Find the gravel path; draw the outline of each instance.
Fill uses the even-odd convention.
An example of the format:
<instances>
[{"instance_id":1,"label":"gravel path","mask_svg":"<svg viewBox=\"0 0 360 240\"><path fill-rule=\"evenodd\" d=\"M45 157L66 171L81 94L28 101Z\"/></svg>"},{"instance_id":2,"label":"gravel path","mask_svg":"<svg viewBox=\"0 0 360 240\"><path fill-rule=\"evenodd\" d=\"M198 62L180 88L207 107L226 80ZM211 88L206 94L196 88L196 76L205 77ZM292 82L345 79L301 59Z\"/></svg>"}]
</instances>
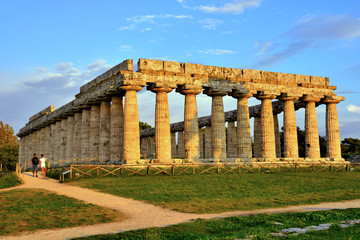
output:
<instances>
[{"instance_id":1,"label":"gravel path","mask_svg":"<svg viewBox=\"0 0 360 240\"><path fill-rule=\"evenodd\" d=\"M34 178L29 174L25 174L24 179L25 184L11 188L0 190L0 195L2 191L8 191L13 189L32 188L36 188L48 190L56 193L81 200L85 202L117 210L123 213L127 216L126 220L119 222L85 226L74 227L62 229L48 230L41 230L34 232L25 233L21 235L13 236L0 237L2 239L50 239L54 240L59 239L67 239L77 237L99 234L106 234L151 227L161 227L180 223L200 218L204 219L221 218L233 216L243 216L264 213L302 212L336 209L360 208L360 200L357 200L309 205L293 206L282 208L276 208L248 211L237 211L212 214L195 214L178 212L156 206L139 201L103 193L93 190L59 183L55 180L51 179L43 180L40 178Z\"/></svg>"}]
</instances>

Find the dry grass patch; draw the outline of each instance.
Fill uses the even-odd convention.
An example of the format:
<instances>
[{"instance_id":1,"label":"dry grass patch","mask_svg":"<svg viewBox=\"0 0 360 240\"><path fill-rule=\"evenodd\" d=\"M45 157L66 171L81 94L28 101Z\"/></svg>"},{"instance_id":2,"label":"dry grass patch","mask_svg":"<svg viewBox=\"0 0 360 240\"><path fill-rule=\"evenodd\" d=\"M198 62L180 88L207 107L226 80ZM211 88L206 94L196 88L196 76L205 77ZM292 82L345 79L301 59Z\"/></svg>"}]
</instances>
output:
<instances>
[{"instance_id":1,"label":"dry grass patch","mask_svg":"<svg viewBox=\"0 0 360 240\"><path fill-rule=\"evenodd\" d=\"M33 189L17 189L0 193L0 201L1 205L0 212L0 235L13 235L28 231L32 231L40 229L48 229L72 227L82 225L90 225L124 220L125 216L118 211L97 206L92 204L88 204L78 200L43 190Z\"/></svg>"}]
</instances>

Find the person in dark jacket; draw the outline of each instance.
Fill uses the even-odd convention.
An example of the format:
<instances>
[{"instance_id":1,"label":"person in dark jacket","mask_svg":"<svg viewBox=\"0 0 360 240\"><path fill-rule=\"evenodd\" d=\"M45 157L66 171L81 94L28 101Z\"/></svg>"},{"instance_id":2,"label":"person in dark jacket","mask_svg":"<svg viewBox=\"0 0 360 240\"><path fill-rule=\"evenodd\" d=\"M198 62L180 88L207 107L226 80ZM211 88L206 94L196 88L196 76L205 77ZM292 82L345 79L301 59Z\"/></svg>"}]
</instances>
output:
<instances>
[{"instance_id":1,"label":"person in dark jacket","mask_svg":"<svg viewBox=\"0 0 360 240\"><path fill-rule=\"evenodd\" d=\"M38 177L38 168L39 160L37 156L36 157L36 153L34 153L33 158L31 160L32 167L33 177L34 177L36 171L36 177Z\"/></svg>"}]
</instances>

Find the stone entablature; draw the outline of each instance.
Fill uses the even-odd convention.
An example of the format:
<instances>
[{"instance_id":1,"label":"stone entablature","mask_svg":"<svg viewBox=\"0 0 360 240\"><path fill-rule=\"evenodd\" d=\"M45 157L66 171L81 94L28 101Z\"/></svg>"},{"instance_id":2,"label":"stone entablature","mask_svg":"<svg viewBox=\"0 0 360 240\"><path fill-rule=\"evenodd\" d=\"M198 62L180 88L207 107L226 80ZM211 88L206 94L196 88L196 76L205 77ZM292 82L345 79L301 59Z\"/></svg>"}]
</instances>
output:
<instances>
[{"instance_id":1,"label":"stone entablature","mask_svg":"<svg viewBox=\"0 0 360 240\"><path fill-rule=\"evenodd\" d=\"M16 134L21 138L20 159L33 150L48 152L56 159L73 156L92 157L103 155L108 162L114 156L126 159L128 163L136 161L140 158L140 139L138 128L137 92L145 86L156 95L156 111L155 128L141 132L143 138L155 135L155 139L145 141L147 147L142 147L141 151L149 151L157 155L157 161L169 162L174 154L167 153L174 150L173 142L174 137L171 133L178 132L178 142L182 142L178 147L179 155L193 161L200 157L213 156L217 161L227 158L226 151L232 156L237 155L241 158L251 158L251 139L249 118L255 117L255 145L258 156L270 160L280 157L277 116L280 112L285 111L284 117L285 135L287 147L285 153L285 158L297 158L296 149L289 146L296 144L296 124L295 111L303 106L306 110L306 124L307 140L306 149L308 158L318 158L316 107L320 104L326 104L327 108L326 122L329 157L336 159L341 159L339 148L340 140L336 104L345 99L334 93L335 86L331 86L328 78L295 74L280 73L246 69L239 69L147 59L139 59L136 72L134 72L133 61L129 58L81 87L74 100L55 110L52 105L31 117L29 122ZM170 125L167 94L174 90L185 96L184 122ZM212 116L197 118L196 96L202 91L212 99ZM232 96L237 102L237 110L223 113L223 97L227 95ZM252 97L261 100L261 105L248 108L248 99ZM230 137L226 140L225 122L231 122L228 132L237 130L236 137L230 132ZM206 126L205 136L199 133L199 128ZM77 141L81 141L81 147L72 147ZM80 135L75 138L73 131ZM235 128L235 120L240 127ZM237 151L228 149L236 147ZM272 102L275 98L281 101ZM47 150L48 147L56 150ZM111 105L115 110L111 110Z\"/></svg>"}]
</instances>

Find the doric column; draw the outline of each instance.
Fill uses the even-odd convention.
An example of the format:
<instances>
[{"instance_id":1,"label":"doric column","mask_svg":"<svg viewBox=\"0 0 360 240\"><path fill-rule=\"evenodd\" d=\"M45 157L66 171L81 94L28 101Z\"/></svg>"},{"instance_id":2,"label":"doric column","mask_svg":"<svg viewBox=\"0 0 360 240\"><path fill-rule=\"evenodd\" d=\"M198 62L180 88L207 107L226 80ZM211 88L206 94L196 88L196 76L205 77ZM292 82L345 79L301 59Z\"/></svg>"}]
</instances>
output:
<instances>
[{"instance_id":1,"label":"doric column","mask_svg":"<svg viewBox=\"0 0 360 240\"><path fill-rule=\"evenodd\" d=\"M199 129L199 138L200 154L200 158L204 158L204 135L200 127Z\"/></svg>"},{"instance_id":2,"label":"doric column","mask_svg":"<svg viewBox=\"0 0 360 240\"><path fill-rule=\"evenodd\" d=\"M281 158L281 149L280 134L278 118L277 114L273 114L274 128L275 143L276 153L276 158Z\"/></svg>"},{"instance_id":3,"label":"doric column","mask_svg":"<svg viewBox=\"0 0 360 240\"><path fill-rule=\"evenodd\" d=\"M155 136L151 136L149 139L149 143L150 149L149 153L152 155L152 158L155 158Z\"/></svg>"},{"instance_id":4,"label":"doric column","mask_svg":"<svg viewBox=\"0 0 360 240\"><path fill-rule=\"evenodd\" d=\"M197 108L196 95L202 92L201 86L193 86L185 85L176 90L185 96L184 113L184 137L185 153L185 157L188 161L192 161L200 159L199 133L198 118Z\"/></svg>"},{"instance_id":5,"label":"doric column","mask_svg":"<svg viewBox=\"0 0 360 240\"><path fill-rule=\"evenodd\" d=\"M212 129L211 131L211 126L206 126L205 129L205 139L204 143L205 143L204 149L205 149L204 157L207 159L212 158L212 150L211 137Z\"/></svg>"},{"instance_id":6,"label":"doric column","mask_svg":"<svg viewBox=\"0 0 360 240\"><path fill-rule=\"evenodd\" d=\"M305 113L305 156L306 158L315 159L319 159L320 157L319 135L318 131L318 127L315 102L317 102L321 99L308 96L306 96L300 99L305 102L306 102Z\"/></svg>"},{"instance_id":7,"label":"doric column","mask_svg":"<svg viewBox=\"0 0 360 240\"><path fill-rule=\"evenodd\" d=\"M61 119L61 124L60 141L60 148L59 159L66 159L66 149L67 131L67 119L65 118L63 119Z\"/></svg>"},{"instance_id":8,"label":"doric column","mask_svg":"<svg viewBox=\"0 0 360 240\"><path fill-rule=\"evenodd\" d=\"M335 96L333 97L326 97L322 100L326 105L326 128L327 150L327 154L330 159L335 160L343 160L341 154L341 145L339 127L338 116L336 104L340 103L345 98L343 97L339 97Z\"/></svg>"},{"instance_id":9,"label":"doric column","mask_svg":"<svg viewBox=\"0 0 360 240\"><path fill-rule=\"evenodd\" d=\"M20 137L19 146L19 150L18 161L22 163L25 161L24 158L24 137Z\"/></svg>"},{"instance_id":10,"label":"doric column","mask_svg":"<svg viewBox=\"0 0 360 240\"><path fill-rule=\"evenodd\" d=\"M28 153L29 151L28 158L30 158L31 159L33 155L34 152L33 147L33 133L29 133L31 134L28 134Z\"/></svg>"},{"instance_id":11,"label":"doric column","mask_svg":"<svg viewBox=\"0 0 360 240\"><path fill-rule=\"evenodd\" d=\"M171 132L171 152L172 158L176 158L177 154L176 147L176 132Z\"/></svg>"},{"instance_id":12,"label":"doric column","mask_svg":"<svg viewBox=\"0 0 360 240\"><path fill-rule=\"evenodd\" d=\"M38 155L41 156L39 155L43 154L43 149L44 143L43 145L44 135L44 128L39 129L37 130L38 134Z\"/></svg>"},{"instance_id":13,"label":"doric column","mask_svg":"<svg viewBox=\"0 0 360 240\"><path fill-rule=\"evenodd\" d=\"M275 98L275 96L273 95L269 95L265 94L267 95L257 95L257 99L261 100L261 121L262 143L262 153L261 157L266 158L270 160L276 158L276 149L274 132L274 128L273 113L272 104L271 100Z\"/></svg>"},{"instance_id":14,"label":"doric column","mask_svg":"<svg viewBox=\"0 0 360 240\"><path fill-rule=\"evenodd\" d=\"M44 153L46 158L49 158L50 161L49 155L50 151L50 125L47 125L44 129L44 136L45 134L44 141Z\"/></svg>"},{"instance_id":15,"label":"doric column","mask_svg":"<svg viewBox=\"0 0 360 240\"><path fill-rule=\"evenodd\" d=\"M140 153L143 157L143 159L146 159L147 157L148 145L148 141L147 137L142 137L140 140Z\"/></svg>"},{"instance_id":16,"label":"doric column","mask_svg":"<svg viewBox=\"0 0 360 240\"><path fill-rule=\"evenodd\" d=\"M47 158L52 162L55 160L55 151L56 131L56 123L51 123L50 128L50 142L48 156Z\"/></svg>"},{"instance_id":17,"label":"doric column","mask_svg":"<svg viewBox=\"0 0 360 240\"><path fill-rule=\"evenodd\" d=\"M234 121L230 121L228 122L227 135L227 157L230 158L236 158L237 156L237 149L236 132L235 123Z\"/></svg>"},{"instance_id":18,"label":"doric column","mask_svg":"<svg viewBox=\"0 0 360 240\"><path fill-rule=\"evenodd\" d=\"M148 87L148 89L157 94L156 95L155 118L155 158L157 162L172 163L171 152L171 145L170 124L168 98L167 94L173 90L172 88L164 87Z\"/></svg>"},{"instance_id":19,"label":"doric column","mask_svg":"<svg viewBox=\"0 0 360 240\"><path fill-rule=\"evenodd\" d=\"M57 121L56 120L55 127L55 133L54 150L54 160L57 161L60 159L61 137L61 120Z\"/></svg>"},{"instance_id":20,"label":"doric column","mask_svg":"<svg viewBox=\"0 0 360 240\"><path fill-rule=\"evenodd\" d=\"M86 159L84 158L90 157L90 152L89 154L90 148L89 140L90 138L90 109L83 109L82 112L82 117L81 136L81 159Z\"/></svg>"},{"instance_id":21,"label":"doric column","mask_svg":"<svg viewBox=\"0 0 360 240\"><path fill-rule=\"evenodd\" d=\"M38 137L39 133L38 130L35 130L33 133L33 148L34 154L35 152L38 156L39 152L39 141Z\"/></svg>"},{"instance_id":22,"label":"doric column","mask_svg":"<svg viewBox=\"0 0 360 240\"><path fill-rule=\"evenodd\" d=\"M73 148L74 144L73 140L74 130L74 116L68 116L67 121L66 146L66 155L65 159L69 160L73 158Z\"/></svg>"},{"instance_id":23,"label":"doric column","mask_svg":"<svg viewBox=\"0 0 360 240\"><path fill-rule=\"evenodd\" d=\"M78 112L74 114L74 124L73 143L73 158L76 159L80 159L81 157L81 147L82 123L82 113L80 112Z\"/></svg>"},{"instance_id":24,"label":"doric column","mask_svg":"<svg viewBox=\"0 0 360 240\"><path fill-rule=\"evenodd\" d=\"M261 121L261 117L259 116L255 116L254 119L254 157L257 158L261 158L262 154L262 138Z\"/></svg>"},{"instance_id":25,"label":"doric column","mask_svg":"<svg viewBox=\"0 0 360 240\"><path fill-rule=\"evenodd\" d=\"M295 113L294 102L299 98L295 97L281 97L280 100L284 102L283 118L284 136L284 157L287 158L293 158L297 159L299 157L298 150L298 143L297 132L296 117Z\"/></svg>"},{"instance_id":26,"label":"doric column","mask_svg":"<svg viewBox=\"0 0 360 240\"><path fill-rule=\"evenodd\" d=\"M89 148L90 152L91 161L93 161L97 162L99 159L99 154L100 134L100 106L98 105L91 105L90 116L90 137L89 141L90 149Z\"/></svg>"},{"instance_id":27,"label":"doric column","mask_svg":"<svg viewBox=\"0 0 360 240\"><path fill-rule=\"evenodd\" d=\"M211 127L212 133L211 131L212 147L212 158L214 158L216 162L220 162L222 160L226 160L227 157L226 152L226 140L225 123L225 119L223 103L223 97L228 93L220 91L215 91L211 89L207 89L204 93L212 97L211 121Z\"/></svg>"},{"instance_id":28,"label":"doric column","mask_svg":"<svg viewBox=\"0 0 360 240\"><path fill-rule=\"evenodd\" d=\"M245 159L251 159L252 157L252 142L251 138L250 119L248 102L248 98L252 97L253 95L254 94L246 93L238 93L234 92L230 95L237 99L237 134L236 132L237 138L237 157Z\"/></svg>"},{"instance_id":29,"label":"doric column","mask_svg":"<svg viewBox=\"0 0 360 240\"><path fill-rule=\"evenodd\" d=\"M100 107L100 144L99 148L100 156L102 159L102 164L108 164L110 161L110 137L111 121L110 123L111 117L111 113L110 111L111 105L109 101L102 101Z\"/></svg>"},{"instance_id":30,"label":"doric column","mask_svg":"<svg viewBox=\"0 0 360 240\"><path fill-rule=\"evenodd\" d=\"M126 91L125 96L124 122L124 159L126 164L135 164L140 158L140 146L139 119L137 99L137 93L135 93L143 88L140 86L132 85L130 86L122 86L121 89Z\"/></svg>"},{"instance_id":31,"label":"doric column","mask_svg":"<svg viewBox=\"0 0 360 240\"><path fill-rule=\"evenodd\" d=\"M185 157L185 151L184 136L184 132L182 131L177 132L178 134L177 149L177 153L178 157Z\"/></svg>"},{"instance_id":32,"label":"doric column","mask_svg":"<svg viewBox=\"0 0 360 240\"><path fill-rule=\"evenodd\" d=\"M111 114L111 120L110 143L110 158L112 162L119 162L123 160L124 140L124 116L123 95L121 94L112 97Z\"/></svg>"}]
</instances>

